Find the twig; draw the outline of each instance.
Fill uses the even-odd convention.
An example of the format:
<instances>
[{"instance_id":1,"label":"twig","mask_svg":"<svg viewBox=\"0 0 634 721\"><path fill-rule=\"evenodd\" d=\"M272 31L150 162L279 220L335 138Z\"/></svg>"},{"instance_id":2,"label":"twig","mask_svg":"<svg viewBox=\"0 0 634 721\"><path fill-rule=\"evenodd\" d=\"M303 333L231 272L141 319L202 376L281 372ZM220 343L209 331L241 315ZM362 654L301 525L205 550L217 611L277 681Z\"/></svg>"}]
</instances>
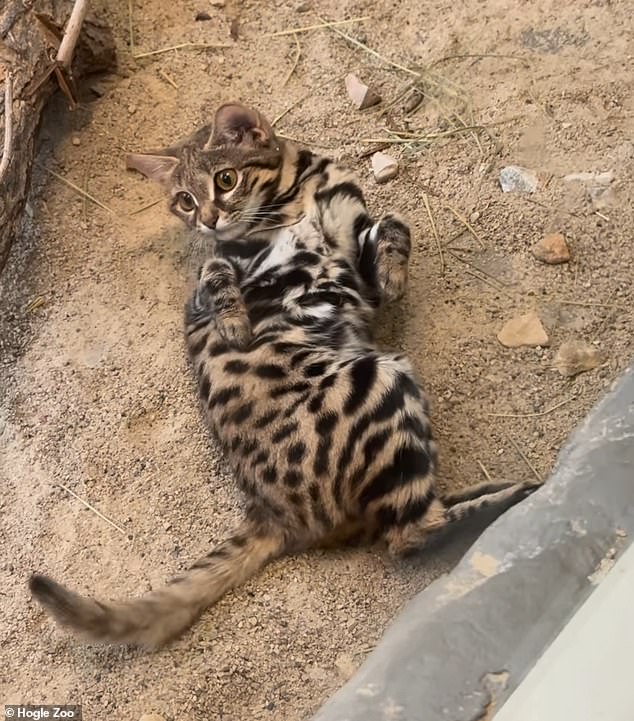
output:
<instances>
[{"instance_id":1,"label":"twig","mask_svg":"<svg viewBox=\"0 0 634 721\"><path fill-rule=\"evenodd\" d=\"M138 214L150 208L155 206L163 201L165 199L162 197L154 200L148 203L133 211L128 215L132 216Z\"/></svg>"},{"instance_id":2,"label":"twig","mask_svg":"<svg viewBox=\"0 0 634 721\"><path fill-rule=\"evenodd\" d=\"M486 250L486 246L479 235L465 217L464 217L454 208L450 204L445 203L445 207L456 217L458 221L462 223L465 227L473 236L476 241L480 246L482 250Z\"/></svg>"},{"instance_id":3,"label":"twig","mask_svg":"<svg viewBox=\"0 0 634 721\"><path fill-rule=\"evenodd\" d=\"M128 0L128 13L129 35L129 43L130 51L134 56L135 42L133 24L133 0Z\"/></svg>"},{"instance_id":4,"label":"twig","mask_svg":"<svg viewBox=\"0 0 634 721\"><path fill-rule=\"evenodd\" d=\"M111 209L96 198L63 176L50 169L49 169L44 166L40 165L41 168L64 183L82 196L93 202L93 203L112 214L113 212Z\"/></svg>"},{"instance_id":5,"label":"twig","mask_svg":"<svg viewBox=\"0 0 634 721\"><path fill-rule=\"evenodd\" d=\"M326 21L321 18L322 22L317 24L264 34L260 37L277 37L294 34L302 32L307 32L315 29L326 28L334 28L335 26L354 23L364 21L370 19L370 16L363 16L346 20L334 21L330 22Z\"/></svg>"},{"instance_id":6,"label":"twig","mask_svg":"<svg viewBox=\"0 0 634 721\"><path fill-rule=\"evenodd\" d=\"M560 402L544 411L524 414L502 413L489 413L486 415L490 417L507 418L521 418L540 417L548 415L575 399L571 397Z\"/></svg>"},{"instance_id":7,"label":"twig","mask_svg":"<svg viewBox=\"0 0 634 721\"><path fill-rule=\"evenodd\" d=\"M177 50L216 49L231 48L236 47L232 44L197 43L189 42L179 44L147 52L136 54L132 57L136 59L144 58L158 55Z\"/></svg>"},{"instance_id":8,"label":"twig","mask_svg":"<svg viewBox=\"0 0 634 721\"><path fill-rule=\"evenodd\" d=\"M56 62L67 70L70 69L74 50L80 34L82 24L88 9L88 0L75 0L73 8L58 50L56 58Z\"/></svg>"},{"instance_id":9,"label":"twig","mask_svg":"<svg viewBox=\"0 0 634 721\"><path fill-rule=\"evenodd\" d=\"M160 77L161 77L169 84L173 87L173 88L178 89L178 85L177 84L164 70L160 69L159 69L158 73Z\"/></svg>"},{"instance_id":10,"label":"twig","mask_svg":"<svg viewBox=\"0 0 634 721\"><path fill-rule=\"evenodd\" d=\"M298 65L300 59L301 53L301 48L298 36L295 34L293 35L296 46L296 52L293 63L282 84L282 88L286 85L295 71Z\"/></svg>"},{"instance_id":11,"label":"twig","mask_svg":"<svg viewBox=\"0 0 634 721\"><path fill-rule=\"evenodd\" d=\"M389 148L389 144L385 142L385 144L372 147L368 150L366 150L356 156L360 159L363 159L375 154L375 153L383 150Z\"/></svg>"},{"instance_id":12,"label":"twig","mask_svg":"<svg viewBox=\"0 0 634 721\"><path fill-rule=\"evenodd\" d=\"M542 482L542 478L531 462L514 439L512 437L505 433L505 435L512 444L522 459L535 476L538 481Z\"/></svg>"},{"instance_id":13,"label":"twig","mask_svg":"<svg viewBox=\"0 0 634 721\"><path fill-rule=\"evenodd\" d=\"M336 33L345 39L349 42L363 50L369 54L380 60L384 63L409 74L416 77L421 77L421 73L420 73L400 64L386 58L376 51L359 41L338 29L330 24L329 27ZM323 22L327 22L321 16L317 15L317 17Z\"/></svg>"},{"instance_id":14,"label":"twig","mask_svg":"<svg viewBox=\"0 0 634 721\"><path fill-rule=\"evenodd\" d=\"M486 468L480 460L478 458L477 462L479 466L486 478L489 483L493 482L493 480L491 476Z\"/></svg>"},{"instance_id":15,"label":"twig","mask_svg":"<svg viewBox=\"0 0 634 721\"><path fill-rule=\"evenodd\" d=\"M97 509L79 496L73 491L69 488L63 484L58 482L57 484L63 489L79 501L86 507L122 534L127 535L126 531L123 528L107 517Z\"/></svg>"},{"instance_id":16,"label":"twig","mask_svg":"<svg viewBox=\"0 0 634 721\"><path fill-rule=\"evenodd\" d=\"M611 221L609 220L611 219L607 216L598 211L595 211L595 214L607 222Z\"/></svg>"},{"instance_id":17,"label":"twig","mask_svg":"<svg viewBox=\"0 0 634 721\"><path fill-rule=\"evenodd\" d=\"M5 80L4 119L4 131L3 154L0 163L0 184L4 179L4 177L8 168L13 150L13 115L12 111L13 99L13 78L11 73L7 72Z\"/></svg>"},{"instance_id":18,"label":"twig","mask_svg":"<svg viewBox=\"0 0 634 721\"><path fill-rule=\"evenodd\" d=\"M423 200L432 230L433 235L437 246L440 263L440 272L441 276L444 275L445 269L445 263L442 246L436 226L432 213L427 193L423 192Z\"/></svg>"}]
</instances>

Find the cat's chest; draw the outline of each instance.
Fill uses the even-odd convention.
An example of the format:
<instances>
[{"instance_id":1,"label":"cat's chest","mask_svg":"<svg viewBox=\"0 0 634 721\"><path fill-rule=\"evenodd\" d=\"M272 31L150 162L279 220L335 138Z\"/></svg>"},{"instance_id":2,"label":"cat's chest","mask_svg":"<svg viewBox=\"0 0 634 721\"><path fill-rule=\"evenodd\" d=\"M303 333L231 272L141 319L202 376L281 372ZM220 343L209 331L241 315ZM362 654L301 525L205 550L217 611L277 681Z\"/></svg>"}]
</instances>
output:
<instances>
[{"instance_id":1,"label":"cat's chest","mask_svg":"<svg viewBox=\"0 0 634 721\"><path fill-rule=\"evenodd\" d=\"M315 222L305 219L291 226L279 227L270 238L269 246L254 263L251 274L253 278L264 276L289 266L304 265L301 261L306 253L317 254L324 262L330 254L330 250L324 242L323 234ZM309 265L319 265L314 257Z\"/></svg>"}]
</instances>

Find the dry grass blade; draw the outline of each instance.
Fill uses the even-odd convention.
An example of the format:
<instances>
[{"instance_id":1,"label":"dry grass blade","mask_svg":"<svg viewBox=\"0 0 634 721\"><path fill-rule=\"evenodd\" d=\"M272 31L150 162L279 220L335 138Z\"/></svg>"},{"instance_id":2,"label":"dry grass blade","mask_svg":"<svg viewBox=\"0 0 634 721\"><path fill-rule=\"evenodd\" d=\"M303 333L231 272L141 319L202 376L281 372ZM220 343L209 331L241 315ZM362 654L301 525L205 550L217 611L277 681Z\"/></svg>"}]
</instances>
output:
<instances>
[{"instance_id":1,"label":"dry grass blade","mask_svg":"<svg viewBox=\"0 0 634 721\"><path fill-rule=\"evenodd\" d=\"M471 233L476 241L480 246L482 250L486 250L486 246L479 235L465 217L461 215L458 211L449 204L445 204L445 207L455 216L458 221L464 225L467 230Z\"/></svg>"},{"instance_id":2,"label":"dry grass blade","mask_svg":"<svg viewBox=\"0 0 634 721\"><path fill-rule=\"evenodd\" d=\"M288 135L284 133L278 132L275 136L307 147L315 147L332 150L333 149L339 149L342 144L327 144L319 140L308 140Z\"/></svg>"},{"instance_id":3,"label":"dry grass blade","mask_svg":"<svg viewBox=\"0 0 634 721\"><path fill-rule=\"evenodd\" d=\"M165 199L162 197L159 198L147 203L139 208L129 213L129 215L132 216L140 213L157 205Z\"/></svg>"},{"instance_id":4,"label":"dry grass blade","mask_svg":"<svg viewBox=\"0 0 634 721\"><path fill-rule=\"evenodd\" d=\"M450 249L446 251L453 257L457 260L469 266L482 275L488 277L492 281L503 288L506 284L494 276L483 270L466 259L460 256L456 253Z\"/></svg>"},{"instance_id":5,"label":"dry grass blade","mask_svg":"<svg viewBox=\"0 0 634 721\"><path fill-rule=\"evenodd\" d=\"M543 480L541 476L518 444L512 437L507 434L505 434L510 443L511 442L515 449L527 466L535 476L538 481L542 482Z\"/></svg>"},{"instance_id":6,"label":"dry grass blade","mask_svg":"<svg viewBox=\"0 0 634 721\"><path fill-rule=\"evenodd\" d=\"M542 417L548 415L575 399L571 397L560 402L544 411L524 414L504 413L488 413L487 416L501 418L521 418Z\"/></svg>"},{"instance_id":7,"label":"dry grass blade","mask_svg":"<svg viewBox=\"0 0 634 721\"><path fill-rule=\"evenodd\" d=\"M482 282L495 290L500 293L506 295L509 299L514 300L513 296L503 288L497 285L493 282L484 276L478 274L468 269L464 269L464 272Z\"/></svg>"},{"instance_id":8,"label":"dry grass blade","mask_svg":"<svg viewBox=\"0 0 634 721\"><path fill-rule=\"evenodd\" d=\"M43 170L61 181L76 192L81 196L89 200L99 207L112 214L114 212L110 208L96 198L68 179L52 170L40 165Z\"/></svg>"},{"instance_id":9,"label":"dry grass blade","mask_svg":"<svg viewBox=\"0 0 634 721\"><path fill-rule=\"evenodd\" d=\"M178 86L176 82L168 75L168 73L161 69L158 72L159 76L162 78L175 89L179 90L178 89Z\"/></svg>"},{"instance_id":10,"label":"dry grass blade","mask_svg":"<svg viewBox=\"0 0 634 721\"><path fill-rule=\"evenodd\" d=\"M477 462L481 470L489 483L493 482L493 480L491 476L486 468L482 462L478 459Z\"/></svg>"},{"instance_id":11,"label":"dry grass blade","mask_svg":"<svg viewBox=\"0 0 634 721\"><path fill-rule=\"evenodd\" d=\"M133 24L133 0L128 0L128 19L129 43L130 51L134 56L135 42Z\"/></svg>"},{"instance_id":12,"label":"dry grass blade","mask_svg":"<svg viewBox=\"0 0 634 721\"><path fill-rule=\"evenodd\" d=\"M352 44L386 64L407 73L416 77L420 77L420 73L412 69L390 60L371 48L335 27L329 24L330 29ZM325 19L318 15L317 16L323 23L326 23Z\"/></svg>"},{"instance_id":13,"label":"dry grass blade","mask_svg":"<svg viewBox=\"0 0 634 721\"><path fill-rule=\"evenodd\" d=\"M29 313L44 305L45 301L44 297L40 296L34 299L28 303L24 310L25 313Z\"/></svg>"},{"instance_id":14,"label":"dry grass blade","mask_svg":"<svg viewBox=\"0 0 634 721\"><path fill-rule=\"evenodd\" d=\"M343 79L347 73L347 72L332 78L330 78L314 88L309 92L304 95L290 105L283 111L279 115L275 117L271 123L273 127L292 110L303 103L305 101L314 96L316 90L318 90L325 86Z\"/></svg>"},{"instance_id":15,"label":"dry grass blade","mask_svg":"<svg viewBox=\"0 0 634 721\"><path fill-rule=\"evenodd\" d=\"M437 247L440 263L440 274L444 276L445 268L445 263L443 251L436 225L432 212L427 193L423 193L423 200L433 234Z\"/></svg>"},{"instance_id":16,"label":"dry grass blade","mask_svg":"<svg viewBox=\"0 0 634 721\"><path fill-rule=\"evenodd\" d=\"M263 35L260 37L277 37L306 32L322 28L333 28L336 26L355 23L370 19L370 16L362 16L344 20L328 22L320 18L321 23L303 27L293 28L286 30L269 33Z\"/></svg>"},{"instance_id":17,"label":"dry grass blade","mask_svg":"<svg viewBox=\"0 0 634 721\"><path fill-rule=\"evenodd\" d=\"M558 299L554 299L554 302L565 305L570 305L582 307L588 307L619 309L627 309L626 306L615 304L595 302L590 302L570 300Z\"/></svg>"},{"instance_id":18,"label":"dry grass blade","mask_svg":"<svg viewBox=\"0 0 634 721\"><path fill-rule=\"evenodd\" d=\"M122 534L123 535L127 535L126 531L120 526L106 516L88 502L82 498L69 488L63 484L58 482L57 484L64 490L71 495L99 517Z\"/></svg>"},{"instance_id":19,"label":"dry grass blade","mask_svg":"<svg viewBox=\"0 0 634 721\"><path fill-rule=\"evenodd\" d=\"M212 49L223 49L236 47L234 44L220 43L199 43L187 42L142 53L133 55L134 59L146 58L178 50L189 50Z\"/></svg>"},{"instance_id":20,"label":"dry grass blade","mask_svg":"<svg viewBox=\"0 0 634 721\"><path fill-rule=\"evenodd\" d=\"M13 78L11 73L7 73L5 80L4 117L4 135L2 160L0 162L0 183L2 182L8 168L13 150L13 114L12 110L13 102Z\"/></svg>"},{"instance_id":21,"label":"dry grass blade","mask_svg":"<svg viewBox=\"0 0 634 721\"><path fill-rule=\"evenodd\" d=\"M434 67L438 65L452 60L469 59L494 58L511 59L521 61L528 61L528 58L522 56L488 53L479 54L457 54L445 56L431 63L429 67Z\"/></svg>"},{"instance_id":22,"label":"dry grass blade","mask_svg":"<svg viewBox=\"0 0 634 721\"><path fill-rule=\"evenodd\" d=\"M283 88L289 81L296 69L298 65L301 55L301 46L297 34L293 35L296 46L296 51L294 59L291 67L285 78L282 83Z\"/></svg>"}]
</instances>

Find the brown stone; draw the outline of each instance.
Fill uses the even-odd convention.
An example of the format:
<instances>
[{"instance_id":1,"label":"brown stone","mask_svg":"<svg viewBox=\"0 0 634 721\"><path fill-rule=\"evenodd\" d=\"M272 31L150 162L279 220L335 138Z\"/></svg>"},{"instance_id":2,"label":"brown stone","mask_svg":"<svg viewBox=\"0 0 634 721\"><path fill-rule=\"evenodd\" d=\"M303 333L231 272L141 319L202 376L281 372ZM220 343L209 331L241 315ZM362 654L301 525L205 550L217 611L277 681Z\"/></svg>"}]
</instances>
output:
<instances>
[{"instance_id":1,"label":"brown stone","mask_svg":"<svg viewBox=\"0 0 634 721\"><path fill-rule=\"evenodd\" d=\"M398 174L399 168L398 161L391 156L381 152L376 152L371 159L372 170L377 183L383 183L393 178Z\"/></svg>"},{"instance_id":2,"label":"brown stone","mask_svg":"<svg viewBox=\"0 0 634 721\"><path fill-rule=\"evenodd\" d=\"M363 110L379 103L381 99L379 95L365 84L361 82L357 76L353 74L348 74L345 79L345 85L349 96L353 103L359 110Z\"/></svg>"},{"instance_id":3,"label":"brown stone","mask_svg":"<svg viewBox=\"0 0 634 721\"><path fill-rule=\"evenodd\" d=\"M554 233L546 235L533 246L532 251L534 257L543 262L549 264L560 264L568 262L571 258L569 249L563 234L559 233Z\"/></svg>"},{"instance_id":4,"label":"brown stone","mask_svg":"<svg viewBox=\"0 0 634 721\"><path fill-rule=\"evenodd\" d=\"M549 338L538 316L534 311L520 316L518 316L508 321L498 333L497 338L502 345L512 348L526 346L530 347L545 346L549 345Z\"/></svg>"},{"instance_id":5,"label":"brown stone","mask_svg":"<svg viewBox=\"0 0 634 721\"><path fill-rule=\"evenodd\" d=\"M561 375L568 377L572 377L580 373L594 369L603 363L605 358L603 353L595 347L583 341L572 340L562 344L557 353L554 360L554 365Z\"/></svg>"}]
</instances>

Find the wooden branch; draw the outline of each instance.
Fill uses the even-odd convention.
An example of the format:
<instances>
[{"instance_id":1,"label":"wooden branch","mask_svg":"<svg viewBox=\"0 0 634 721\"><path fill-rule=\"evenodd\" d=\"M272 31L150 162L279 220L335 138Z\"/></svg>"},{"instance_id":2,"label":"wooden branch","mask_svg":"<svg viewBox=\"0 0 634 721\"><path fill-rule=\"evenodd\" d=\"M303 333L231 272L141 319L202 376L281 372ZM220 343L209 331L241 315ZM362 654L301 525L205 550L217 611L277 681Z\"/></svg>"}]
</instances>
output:
<instances>
[{"instance_id":1,"label":"wooden branch","mask_svg":"<svg viewBox=\"0 0 634 721\"><path fill-rule=\"evenodd\" d=\"M57 54L56 60L60 65L66 69L70 69L75 48L80 34L81 28L88 10L88 0L76 0Z\"/></svg>"},{"instance_id":2,"label":"wooden branch","mask_svg":"<svg viewBox=\"0 0 634 721\"><path fill-rule=\"evenodd\" d=\"M13 148L13 78L11 73L7 73L5 80L4 124L4 136L2 160L0 162L0 186L3 181L8 168Z\"/></svg>"},{"instance_id":3,"label":"wooden branch","mask_svg":"<svg viewBox=\"0 0 634 721\"><path fill-rule=\"evenodd\" d=\"M38 128L44 107L58 86L59 77L70 80L93 73L112 70L116 65L114 40L108 27L102 22L86 14L88 0L39 0L35 3L18 0L0 0L0 84L5 83L4 92L0 94L0 128L4 127L4 150L0 164L0 271L5 263L12 241L21 232L24 216L24 208L28 196Z\"/></svg>"}]
</instances>

